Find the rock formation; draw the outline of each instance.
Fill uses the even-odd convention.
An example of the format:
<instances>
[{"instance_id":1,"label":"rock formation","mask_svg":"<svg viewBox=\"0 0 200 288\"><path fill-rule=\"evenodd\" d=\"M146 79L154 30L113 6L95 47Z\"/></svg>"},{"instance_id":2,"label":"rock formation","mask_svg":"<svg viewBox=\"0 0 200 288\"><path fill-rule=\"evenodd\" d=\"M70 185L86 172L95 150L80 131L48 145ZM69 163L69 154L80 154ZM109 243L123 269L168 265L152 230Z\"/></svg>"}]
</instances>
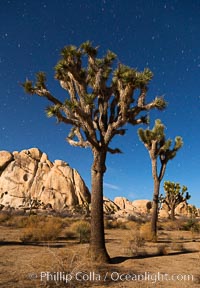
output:
<instances>
[{"instance_id":1,"label":"rock formation","mask_svg":"<svg viewBox=\"0 0 200 288\"><path fill-rule=\"evenodd\" d=\"M125 212L130 214L132 212L136 213L143 214L149 213L152 207L152 202L149 200L136 200L132 202L131 202L127 199L124 197L117 197L114 199L114 203L118 205L120 208L120 209L125 211Z\"/></svg>"},{"instance_id":2,"label":"rock formation","mask_svg":"<svg viewBox=\"0 0 200 288\"><path fill-rule=\"evenodd\" d=\"M32 148L30 149L11 153L7 151L0 151L0 204L4 206L8 206L16 208L20 207L24 207L34 199L51 207L59 210L65 207L69 207L79 205L83 205L90 202L90 193L83 180L76 170L71 168L68 164L61 160L56 160L52 163L46 154L41 152L38 148Z\"/></svg>"},{"instance_id":3,"label":"rock formation","mask_svg":"<svg viewBox=\"0 0 200 288\"><path fill-rule=\"evenodd\" d=\"M61 160L50 161L45 153L41 152L38 148L32 148L27 150L10 152L6 151L0 151L0 208L4 207L28 209L36 207L39 208L52 208L59 211L65 208L70 208L90 207L90 193L83 180L77 171L73 169L65 162ZM124 197L117 197L112 201L104 196L104 214L114 214L114 217L121 219L133 216L137 218L147 215L151 212L152 202L149 200L136 200L132 202ZM194 210L192 206L182 202L175 210L177 216L187 216L191 214L200 215L199 209ZM166 205L163 204L162 208L159 213L159 218L168 218L170 213ZM191 213L187 210L191 206Z\"/></svg>"},{"instance_id":4,"label":"rock formation","mask_svg":"<svg viewBox=\"0 0 200 288\"><path fill-rule=\"evenodd\" d=\"M133 207L134 208L132 204L127 198L123 197L117 197L114 199L114 203L118 206L119 206L121 210L129 210L133 211Z\"/></svg>"},{"instance_id":5,"label":"rock formation","mask_svg":"<svg viewBox=\"0 0 200 288\"><path fill-rule=\"evenodd\" d=\"M191 215L199 216L198 210L199 209L194 206L187 203L187 201L185 201L177 205L177 207L175 209L175 216L193 216ZM162 209L160 211L159 216L162 218L169 218L171 213L171 212L168 207L164 202L162 205Z\"/></svg>"},{"instance_id":6,"label":"rock formation","mask_svg":"<svg viewBox=\"0 0 200 288\"><path fill-rule=\"evenodd\" d=\"M152 201L148 200L136 200L132 202L132 204L136 213L137 212L144 214L149 213L152 207Z\"/></svg>"},{"instance_id":7,"label":"rock formation","mask_svg":"<svg viewBox=\"0 0 200 288\"><path fill-rule=\"evenodd\" d=\"M112 214L120 210L120 208L116 203L105 197L103 199L103 203L104 213L107 214Z\"/></svg>"}]
</instances>

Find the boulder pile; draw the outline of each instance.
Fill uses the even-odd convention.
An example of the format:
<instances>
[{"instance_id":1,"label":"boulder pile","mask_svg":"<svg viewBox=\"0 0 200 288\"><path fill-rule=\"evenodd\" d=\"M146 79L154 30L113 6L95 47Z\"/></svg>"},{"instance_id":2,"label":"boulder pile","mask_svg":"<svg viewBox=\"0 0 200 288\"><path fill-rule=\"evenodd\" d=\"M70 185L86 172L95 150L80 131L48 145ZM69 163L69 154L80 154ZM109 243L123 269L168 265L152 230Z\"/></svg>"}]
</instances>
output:
<instances>
[{"instance_id":1,"label":"boulder pile","mask_svg":"<svg viewBox=\"0 0 200 288\"><path fill-rule=\"evenodd\" d=\"M37 148L32 148L27 150L11 152L5 151L0 151L0 202L1 206L9 206L15 208L30 206L33 201L40 203L59 210L68 207L79 205L85 205L85 203L90 203L90 193L83 180L77 171L69 166L67 163L61 160L56 160L53 162L49 161L47 154L43 153Z\"/></svg>"}]
</instances>

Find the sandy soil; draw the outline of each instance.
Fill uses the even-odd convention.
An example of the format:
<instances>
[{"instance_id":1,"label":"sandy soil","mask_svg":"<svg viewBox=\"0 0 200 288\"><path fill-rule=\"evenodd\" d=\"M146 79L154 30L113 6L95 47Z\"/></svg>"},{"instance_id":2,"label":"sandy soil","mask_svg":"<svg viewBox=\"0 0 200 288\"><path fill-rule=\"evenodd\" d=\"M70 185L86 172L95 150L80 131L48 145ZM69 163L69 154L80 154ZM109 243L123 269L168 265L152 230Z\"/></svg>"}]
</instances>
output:
<instances>
[{"instance_id":1,"label":"sandy soil","mask_svg":"<svg viewBox=\"0 0 200 288\"><path fill-rule=\"evenodd\" d=\"M79 244L74 240L68 240L62 237L55 243L22 244L20 240L21 230L15 228L0 226L1 231L0 238L0 287L26 288L37 287L107 287L108 285L112 287L137 287L141 288L154 287L160 287L165 288L172 287L176 288L195 287L200 287L200 255L199 251L200 245L200 235L192 233L188 231L163 231L159 232L159 239L158 243L154 243L146 242L135 247L131 240L132 236L130 230L116 229L112 229L106 230L106 241L107 249L112 259L112 264L104 266L91 263L86 256L88 244Z\"/></svg>"}]
</instances>

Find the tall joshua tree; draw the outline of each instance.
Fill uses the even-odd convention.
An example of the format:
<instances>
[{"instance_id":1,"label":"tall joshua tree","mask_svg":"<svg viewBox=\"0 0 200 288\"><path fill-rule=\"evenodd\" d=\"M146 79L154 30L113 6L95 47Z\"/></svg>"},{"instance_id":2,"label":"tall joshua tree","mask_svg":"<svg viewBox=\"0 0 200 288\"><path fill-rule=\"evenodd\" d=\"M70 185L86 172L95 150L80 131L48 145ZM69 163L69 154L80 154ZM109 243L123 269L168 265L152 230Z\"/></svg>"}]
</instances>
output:
<instances>
[{"instance_id":1,"label":"tall joshua tree","mask_svg":"<svg viewBox=\"0 0 200 288\"><path fill-rule=\"evenodd\" d=\"M171 212L170 216L171 220L175 220L175 208L181 203L186 202L189 198L190 200L191 194L190 196L187 190L189 189L187 187L183 185L181 189L181 187L179 183L169 182L171 181L165 181L164 183L165 197L162 197L162 194L161 197L162 203L165 203Z\"/></svg>"},{"instance_id":2,"label":"tall joshua tree","mask_svg":"<svg viewBox=\"0 0 200 288\"><path fill-rule=\"evenodd\" d=\"M159 198L160 184L164 176L166 168L168 161L173 159L176 155L177 151L182 147L183 143L182 138L178 136L175 138L175 142L174 147L170 149L172 142L170 139L166 140L164 132L165 127L162 123L161 120L157 119L154 126L152 130L146 129L147 130L141 129L143 128L138 129L138 134L140 139L143 143L148 151L150 156L152 167L152 174L154 182L153 203L152 211L151 226L151 230L153 239L156 240L157 236L157 228L158 212ZM159 158L160 165L158 165L158 160Z\"/></svg>"},{"instance_id":3,"label":"tall joshua tree","mask_svg":"<svg viewBox=\"0 0 200 288\"><path fill-rule=\"evenodd\" d=\"M85 148L90 146L93 156L93 162L91 170L91 229L90 252L93 259L99 258L102 261L109 261L109 257L105 245L103 213L103 177L106 170L106 160L107 152L114 154L122 152L117 148L112 148L110 144L115 135L124 135L126 130L122 127L127 123L134 125L147 122L147 116L142 116L140 112L149 110L156 108L161 110L165 108L165 101L161 98L157 97L150 103L146 103L147 86L152 78L152 73L148 68L141 72L121 64L115 65L116 55L109 50L103 58L97 58L98 49L93 47L88 40L79 47L71 46L65 46L61 53L61 58L55 67L55 79L59 81L61 87L67 91L67 98L63 101L58 99L49 91L46 85L46 78L44 73L40 72L36 74L36 81L34 85L32 81L28 80L22 85L26 92L32 94L36 94L47 99L52 104L46 110L48 117L56 117L58 122L62 122L73 127L67 138L70 145L77 146ZM135 96L136 91L139 91L136 102Z\"/></svg>"}]
</instances>

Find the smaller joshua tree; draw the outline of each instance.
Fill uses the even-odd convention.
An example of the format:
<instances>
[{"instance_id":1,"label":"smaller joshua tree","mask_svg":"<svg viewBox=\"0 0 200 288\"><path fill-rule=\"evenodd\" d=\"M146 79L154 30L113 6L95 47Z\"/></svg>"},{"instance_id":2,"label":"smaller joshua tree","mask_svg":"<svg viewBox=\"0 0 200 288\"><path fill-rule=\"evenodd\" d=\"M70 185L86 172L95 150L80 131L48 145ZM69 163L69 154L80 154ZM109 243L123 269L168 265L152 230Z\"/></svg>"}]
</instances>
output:
<instances>
[{"instance_id":1,"label":"smaller joshua tree","mask_svg":"<svg viewBox=\"0 0 200 288\"><path fill-rule=\"evenodd\" d=\"M183 143L182 138L178 136L175 139L175 143L173 148L171 150L170 147L173 141L170 139L166 140L164 132L165 127L161 120L157 119L154 126L152 130L146 129L147 130L141 129L143 128L138 129L138 134L140 139L143 143L148 151L150 156L152 167L152 172L154 183L153 203L152 210L151 228L152 236L153 240L156 240L157 236L157 222L158 218L159 198L160 184L164 176L166 168L168 161L173 159L176 155L177 151L182 147ZM160 162L160 166L158 168L158 158Z\"/></svg>"},{"instance_id":2,"label":"smaller joshua tree","mask_svg":"<svg viewBox=\"0 0 200 288\"><path fill-rule=\"evenodd\" d=\"M161 194L162 201L163 204L164 202L167 206L170 212L171 212L170 215L171 220L175 220L175 208L181 203L186 202L189 198L190 200L191 194L190 196L187 190L189 189L187 187L183 185L181 189L181 187L179 183L169 182L171 181L165 181L164 184L165 198L164 196L163 198Z\"/></svg>"},{"instance_id":3,"label":"smaller joshua tree","mask_svg":"<svg viewBox=\"0 0 200 288\"><path fill-rule=\"evenodd\" d=\"M42 201L36 198L31 198L31 195L26 196L26 193L23 193L23 198L24 196L23 203L23 204L29 208L29 216L30 216L32 212L32 209L35 209L33 208L37 209L44 203L40 202Z\"/></svg>"}]
</instances>

